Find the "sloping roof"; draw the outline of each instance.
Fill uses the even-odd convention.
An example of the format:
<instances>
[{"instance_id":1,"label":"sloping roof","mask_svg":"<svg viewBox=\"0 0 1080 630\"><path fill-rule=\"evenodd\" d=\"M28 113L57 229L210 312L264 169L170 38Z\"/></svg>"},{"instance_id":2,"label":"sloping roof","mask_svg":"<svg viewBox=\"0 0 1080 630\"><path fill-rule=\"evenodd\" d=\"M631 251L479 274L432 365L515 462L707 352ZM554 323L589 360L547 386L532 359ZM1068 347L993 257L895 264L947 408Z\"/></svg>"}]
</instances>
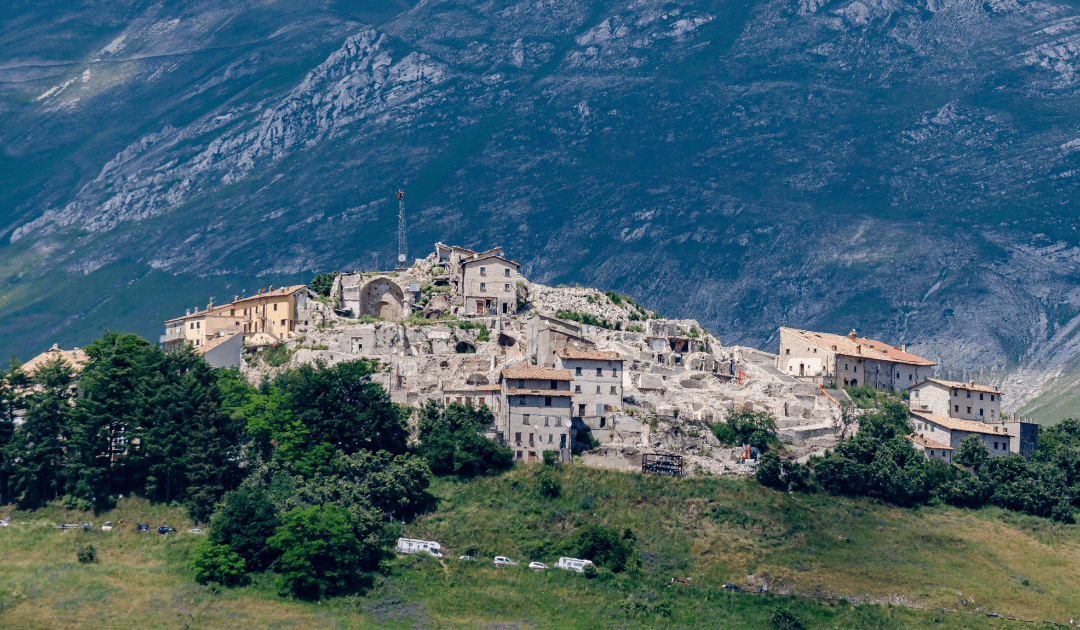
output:
<instances>
[{"instance_id":1,"label":"sloping roof","mask_svg":"<svg viewBox=\"0 0 1080 630\"><path fill-rule=\"evenodd\" d=\"M466 384L464 385L443 385L441 389L441 393L475 393L496 392L501 391L501 386L497 384L472 385Z\"/></svg>"},{"instance_id":2,"label":"sloping roof","mask_svg":"<svg viewBox=\"0 0 1080 630\"><path fill-rule=\"evenodd\" d=\"M239 319L243 316L237 315L230 315L226 312L232 304L237 304L235 302L225 305L215 305L210 309L201 311L197 310L193 313L164 321L167 324L179 321L204 318L208 316L217 317L231 317L235 319Z\"/></svg>"},{"instance_id":3,"label":"sloping roof","mask_svg":"<svg viewBox=\"0 0 1080 630\"><path fill-rule=\"evenodd\" d=\"M507 259L499 254L493 253L491 254L480 254L475 257L471 257L466 259L462 259L461 266L466 266L495 258L501 260L510 265L513 265L515 269L521 266L517 263Z\"/></svg>"},{"instance_id":4,"label":"sloping roof","mask_svg":"<svg viewBox=\"0 0 1080 630\"><path fill-rule=\"evenodd\" d=\"M913 442L926 448L944 450L956 450L951 447L929 439L920 434L915 434L913 433L907 437Z\"/></svg>"},{"instance_id":5,"label":"sloping roof","mask_svg":"<svg viewBox=\"0 0 1080 630\"><path fill-rule=\"evenodd\" d=\"M583 351L568 349L556 349L556 354L563 359L578 360L620 361L624 360L619 353L611 351Z\"/></svg>"},{"instance_id":6,"label":"sloping roof","mask_svg":"<svg viewBox=\"0 0 1080 630\"><path fill-rule=\"evenodd\" d=\"M1008 437L1008 434L1005 428L999 425L989 425L981 422L964 420L917 410L912 410L912 414L919 418L944 427L950 430L955 430L973 433L978 433L996 435Z\"/></svg>"},{"instance_id":7,"label":"sloping roof","mask_svg":"<svg viewBox=\"0 0 1080 630\"><path fill-rule=\"evenodd\" d=\"M195 352L198 354L204 354L228 341L237 335L242 335L242 332L236 332L230 335L216 336L203 340L205 342L195 347Z\"/></svg>"},{"instance_id":8,"label":"sloping roof","mask_svg":"<svg viewBox=\"0 0 1080 630\"><path fill-rule=\"evenodd\" d=\"M291 294L301 289L306 289L308 285L292 285L287 287L283 287L269 291L238 299L225 306L241 304L245 302L272 297L279 297Z\"/></svg>"},{"instance_id":9,"label":"sloping roof","mask_svg":"<svg viewBox=\"0 0 1080 630\"><path fill-rule=\"evenodd\" d=\"M509 388L506 394L513 395L531 395L542 396L565 397L572 397L572 392L565 390L535 390L527 389Z\"/></svg>"},{"instance_id":10,"label":"sloping roof","mask_svg":"<svg viewBox=\"0 0 1080 630\"><path fill-rule=\"evenodd\" d=\"M1003 391L990 386L968 383L929 378L908 388L909 389L914 389L928 383L933 383L941 385L945 387L952 388L1003 395Z\"/></svg>"},{"instance_id":11,"label":"sloping roof","mask_svg":"<svg viewBox=\"0 0 1080 630\"><path fill-rule=\"evenodd\" d=\"M529 365L524 365L520 366L503 368L502 373L503 377L515 379L538 380L555 380L572 381L572 375L570 371Z\"/></svg>"},{"instance_id":12,"label":"sloping roof","mask_svg":"<svg viewBox=\"0 0 1080 630\"><path fill-rule=\"evenodd\" d=\"M21 366L22 371L29 373L41 367L54 360L59 359L70 366L77 372L90 360L84 351L78 348L68 351L60 350L55 344L54 347L34 357Z\"/></svg>"},{"instance_id":13,"label":"sloping roof","mask_svg":"<svg viewBox=\"0 0 1080 630\"><path fill-rule=\"evenodd\" d=\"M852 339L851 337L790 328L785 327L780 330L796 335L825 349L832 349L839 354L850 356L921 366L932 366L936 363L904 351L887 343L867 338L860 338Z\"/></svg>"}]
</instances>

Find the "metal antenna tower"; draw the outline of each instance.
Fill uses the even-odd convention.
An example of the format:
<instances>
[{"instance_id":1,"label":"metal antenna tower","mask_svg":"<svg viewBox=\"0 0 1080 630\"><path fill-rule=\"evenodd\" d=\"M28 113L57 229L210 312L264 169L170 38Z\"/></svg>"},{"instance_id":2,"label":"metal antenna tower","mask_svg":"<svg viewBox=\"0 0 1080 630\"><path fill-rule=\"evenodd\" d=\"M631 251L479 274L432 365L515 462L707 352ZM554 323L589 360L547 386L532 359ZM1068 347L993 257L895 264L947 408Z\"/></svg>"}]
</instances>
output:
<instances>
[{"instance_id":1,"label":"metal antenna tower","mask_svg":"<svg viewBox=\"0 0 1080 630\"><path fill-rule=\"evenodd\" d=\"M399 201L398 245L398 258L397 256L398 265L397 269L402 270L406 269L406 262L408 259L408 251L406 231L406 225L404 201L404 192L400 189L395 195Z\"/></svg>"}]
</instances>

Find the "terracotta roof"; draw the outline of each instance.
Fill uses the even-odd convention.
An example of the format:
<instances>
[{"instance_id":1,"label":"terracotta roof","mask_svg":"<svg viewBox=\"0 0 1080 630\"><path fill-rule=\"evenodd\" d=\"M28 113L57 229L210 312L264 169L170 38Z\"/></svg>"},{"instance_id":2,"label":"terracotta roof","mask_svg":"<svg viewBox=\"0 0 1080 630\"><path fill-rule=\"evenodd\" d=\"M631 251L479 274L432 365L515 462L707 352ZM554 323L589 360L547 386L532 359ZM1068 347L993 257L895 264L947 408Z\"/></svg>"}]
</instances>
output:
<instances>
[{"instance_id":1,"label":"terracotta roof","mask_svg":"<svg viewBox=\"0 0 1080 630\"><path fill-rule=\"evenodd\" d=\"M211 316L218 317L230 317L236 319L241 319L243 315L230 315L226 313L231 304L235 304L235 302L227 305L216 305L210 310L197 311L191 314L171 319L165 321L166 324L174 322Z\"/></svg>"},{"instance_id":2,"label":"terracotta roof","mask_svg":"<svg viewBox=\"0 0 1080 630\"><path fill-rule=\"evenodd\" d=\"M860 338L852 339L851 337L789 328L781 328L781 330L798 336L825 349L831 349L835 346L835 352L842 355L873 359L915 365L932 366L936 363L904 351L887 343L867 338Z\"/></svg>"},{"instance_id":3,"label":"terracotta roof","mask_svg":"<svg viewBox=\"0 0 1080 630\"><path fill-rule=\"evenodd\" d=\"M983 392L1003 395L1004 391L988 386L970 383L952 381L929 378L908 388L909 389L914 389L923 385L929 382L941 385L947 387L968 390L978 392Z\"/></svg>"},{"instance_id":4,"label":"terracotta roof","mask_svg":"<svg viewBox=\"0 0 1080 630\"><path fill-rule=\"evenodd\" d=\"M624 360L619 353L611 351L581 351L569 349L558 349L554 352L561 358L575 360L590 360L613 361L622 361Z\"/></svg>"},{"instance_id":5,"label":"terracotta roof","mask_svg":"<svg viewBox=\"0 0 1080 630\"><path fill-rule=\"evenodd\" d=\"M497 384L488 384L484 385L442 386L441 393L459 393L482 392L496 392L501 391L501 386Z\"/></svg>"},{"instance_id":6,"label":"terracotta roof","mask_svg":"<svg viewBox=\"0 0 1080 630\"><path fill-rule=\"evenodd\" d=\"M533 390L529 389L507 388L507 395L530 395L543 396L566 397L572 397L572 393L567 390Z\"/></svg>"},{"instance_id":7,"label":"terracotta roof","mask_svg":"<svg viewBox=\"0 0 1080 630\"><path fill-rule=\"evenodd\" d=\"M956 450L951 447L929 439L920 434L915 434L913 433L907 437L913 442L926 448L942 450Z\"/></svg>"},{"instance_id":8,"label":"terracotta roof","mask_svg":"<svg viewBox=\"0 0 1080 630\"><path fill-rule=\"evenodd\" d=\"M271 297L279 297L291 294L301 289L306 289L308 285L291 285L293 286L283 287L262 293L241 298L230 303L230 305L237 305L249 301Z\"/></svg>"},{"instance_id":9,"label":"terracotta roof","mask_svg":"<svg viewBox=\"0 0 1080 630\"><path fill-rule=\"evenodd\" d=\"M535 380L555 380L572 381L572 373L568 370L562 370L529 365L524 365L520 366L503 368L502 373L504 378Z\"/></svg>"},{"instance_id":10,"label":"terracotta roof","mask_svg":"<svg viewBox=\"0 0 1080 630\"><path fill-rule=\"evenodd\" d=\"M55 346L51 349L46 351L34 357L21 366L22 371L29 373L46 364L54 360L59 359L73 368L77 372L90 360L84 351L78 348L68 351L61 350Z\"/></svg>"},{"instance_id":11,"label":"terracotta roof","mask_svg":"<svg viewBox=\"0 0 1080 630\"><path fill-rule=\"evenodd\" d=\"M1003 436L1008 437L1007 431L999 425L989 425L981 422L964 420L917 410L912 410L912 414L919 418L944 427L950 430L955 430L973 433L979 433Z\"/></svg>"}]
</instances>

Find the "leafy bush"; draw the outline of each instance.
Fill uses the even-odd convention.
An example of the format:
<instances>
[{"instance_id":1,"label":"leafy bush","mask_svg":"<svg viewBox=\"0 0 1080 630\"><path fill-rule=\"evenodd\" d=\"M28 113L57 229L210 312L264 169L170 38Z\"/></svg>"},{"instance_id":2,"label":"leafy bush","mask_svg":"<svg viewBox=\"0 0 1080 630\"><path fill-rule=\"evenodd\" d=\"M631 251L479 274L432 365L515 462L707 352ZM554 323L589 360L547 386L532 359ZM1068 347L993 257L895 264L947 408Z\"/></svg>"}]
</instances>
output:
<instances>
[{"instance_id":1,"label":"leafy bush","mask_svg":"<svg viewBox=\"0 0 1080 630\"><path fill-rule=\"evenodd\" d=\"M227 545L214 544L211 540L207 539L200 542L193 551L189 563L189 567L194 573L196 581L203 584L213 582L228 586L243 584L247 581L246 562Z\"/></svg>"},{"instance_id":2,"label":"leafy bush","mask_svg":"<svg viewBox=\"0 0 1080 630\"><path fill-rule=\"evenodd\" d=\"M311 290L324 297L328 297L332 288L333 283L335 279L339 274L336 270L332 272L319 274L314 277L309 285Z\"/></svg>"},{"instance_id":3,"label":"leafy bush","mask_svg":"<svg viewBox=\"0 0 1080 630\"><path fill-rule=\"evenodd\" d=\"M770 445L775 445L779 443L776 437L777 430L775 417L771 413L764 411L756 411L744 408L732 410L724 423L715 423L711 425L714 434L722 444L741 446L748 444L762 451L766 451Z\"/></svg>"},{"instance_id":4,"label":"leafy bush","mask_svg":"<svg viewBox=\"0 0 1080 630\"><path fill-rule=\"evenodd\" d=\"M427 460L432 472L437 475L454 475L465 478L490 474L509 469L513 464L512 452L509 448L487 438L480 433L494 422L494 416L487 406L473 407L456 403L444 406L429 398L420 412L419 432L420 444L414 450Z\"/></svg>"},{"instance_id":5,"label":"leafy bush","mask_svg":"<svg viewBox=\"0 0 1080 630\"><path fill-rule=\"evenodd\" d=\"M630 529L626 529L620 537L617 531L594 524L590 524L580 529L572 544L573 553L575 557L589 559L599 567L607 568L614 572L618 572L637 568L639 563L634 547L636 538Z\"/></svg>"},{"instance_id":6,"label":"leafy bush","mask_svg":"<svg viewBox=\"0 0 1080 630\"><path fill-rule=\"evenodd\" d=\"M282 555L277 566L280 572L279 589L284 594L291 594L304 599L315 599L352 592L358 584L359 571L363 568L364 549L355 535L349 511L335 505L297 508L285 514L277 531L267 542Z\"/></svg>"},{"instance_id":7,"label":"leafy bush","mask_svg":"<svg viewBox=\"0 0 1080 630\"><path fill-rule=\"evenodd\" d=\"M76 549L77 561L84 564L94 563L96 560L96 550L92 543L85 546L79 544Z\"/></svg>"},{"instance_id":8,"label":"leafy bush","mask_svg":"<svg viewBox=\"0 0 1080 630\"><path fill-rule=\"evenodd\" d=\"M542 472L537 477L538 485L538 489L541 495L550 498L557 498L561 492L561 484L554 476L546 472Z\"/></svg>"},{"instance_id":9,"label":"leafy bush","mask_svg":"<svg viewBox=\"0 0 1080 630\"><path fill-rule=\"evenodd\" d=\"M225 495L211 518L208 540L214 545L227 547L243 559L249 569L255 571L261 571L268 568L277 555L274 550L267 545L268 538L273 535L280 523L280 519L276 510L265 491L260 488L243 487Z\"/></svg>"},{"instance_id":10,"label":"leafy bush","mask_svg":"<svg viewBox=\"0 0 1080 630\"><path fill-rule=\"evenodd\" d=\"M288 363L295 353L282 343L278 343L270 346L264 350L263 357L266 364L272 367L280 367Z\"/></svg>"},{"instance_id":11,"label":"leafy bush","mask_svg":"<svg viewBox=\"0 0 1080 630\"><path fill-rule=\"evenodd\" d=\"M774 627L783 630L797 630L803 627L801 623L793 613L783 608L778 608L771 617L771 622Z\"/></svg>"},{"instance_id":12,"label":"leafy bush","mask_svg":"<svg viewBox=\"0 0 1080 630\"><path fill-rule=\"evenodd\" d=\"M543 463L547 466L554 466L560 463L561 459L559 452L552 450L548 450L543 452Z\"/></svg>"}]
</instances>

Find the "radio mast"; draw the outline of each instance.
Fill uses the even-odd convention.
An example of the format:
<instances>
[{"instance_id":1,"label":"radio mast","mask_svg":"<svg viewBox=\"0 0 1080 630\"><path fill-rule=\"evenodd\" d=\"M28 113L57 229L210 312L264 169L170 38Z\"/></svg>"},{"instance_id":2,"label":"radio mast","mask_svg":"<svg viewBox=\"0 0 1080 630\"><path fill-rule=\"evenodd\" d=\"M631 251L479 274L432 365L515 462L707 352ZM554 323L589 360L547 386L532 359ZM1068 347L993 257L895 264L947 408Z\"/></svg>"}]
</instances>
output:
<instances>
[{"instance_id":1,"label":"radio mast","mask_svg":"<svg viewBox=\"0 0 1080 630\"><path fill-rule=\"evenodd\" d=\"M399 201L398 243L397 271L402 271L407 269L408 251L406 229L406 223L404 201L404 190L399 190L395 195Z\"/></svg>"}]
</instances>

